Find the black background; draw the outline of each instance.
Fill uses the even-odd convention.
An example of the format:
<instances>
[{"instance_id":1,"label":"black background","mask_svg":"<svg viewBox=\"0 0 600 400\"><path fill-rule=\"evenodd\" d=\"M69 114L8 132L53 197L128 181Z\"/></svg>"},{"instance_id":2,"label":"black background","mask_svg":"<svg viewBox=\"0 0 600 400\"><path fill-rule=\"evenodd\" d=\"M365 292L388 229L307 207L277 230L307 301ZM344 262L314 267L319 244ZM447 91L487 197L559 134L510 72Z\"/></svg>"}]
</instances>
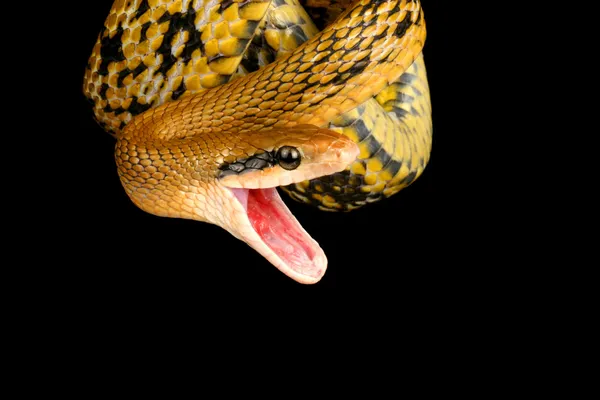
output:
<instances>
[{"instance_id":1,"label":"black background","mask_svg":"<svg viewBox=\"0 0 600 400\"><path fill-rule=\"evenodd\" d=\"M70 267L58 270L66 277L77 279L80 290L101 289L111 292L143 290L174 294L216 289L228 297L233 288L243 287L253 291L280 289L305 293L341 288L361 292L371 289L432 292L445 286L449 277L448 261L457 263L444 243L447 238L439 234L446 231L440 215L446 197L440 177L444 164L446 144L454 133L450 108L453 77L444 69L453 57L452 19L447 1L422 1L429 35L424 51L432 99L434 139L431 161L422 176L409 187L390 198L350 213L325 213L292 201L283 195L284 201L311 236L320 243L329 260L328 269L322 281L315 285L301 285L285 276L248 246L217 226L191 221L156 217L139 210L128 198L121 186L113 158L114 140L93 121L90 105L84 99L81 88L85 64L113 0L104 0L82 4L79 11L88 17L71 20L61 39L68 39L69 51L59 45L49 47L49 57L60 57L63 70L69 71L54 91L56 98L51 100L63 109L68 120L63 135L68 139L60 143L61 154L53 172L56 196L53 225L47 233L58 238L48 257Z\"/></svg>"}]
</instances>

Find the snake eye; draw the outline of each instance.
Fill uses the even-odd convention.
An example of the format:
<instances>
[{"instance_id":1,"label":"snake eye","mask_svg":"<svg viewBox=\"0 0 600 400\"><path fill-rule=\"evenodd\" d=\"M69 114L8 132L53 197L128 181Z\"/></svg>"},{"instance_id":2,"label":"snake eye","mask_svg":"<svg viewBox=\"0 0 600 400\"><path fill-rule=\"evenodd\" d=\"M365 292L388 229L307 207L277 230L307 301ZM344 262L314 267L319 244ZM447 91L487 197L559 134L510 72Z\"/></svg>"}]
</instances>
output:
<instances>
[{"instance_id":1,"label":"snake eye","mask_svg":"<svg viewBox=\"0 0 600 400\"><path fill-rule=\"evenodd\" d=\"M301 161L301 156L299 151L295 147L289 146L283 146L277 150L276 157L279 164L283 168L287 170L294 170L300 165Z\"/></svg>"}]
</instances>

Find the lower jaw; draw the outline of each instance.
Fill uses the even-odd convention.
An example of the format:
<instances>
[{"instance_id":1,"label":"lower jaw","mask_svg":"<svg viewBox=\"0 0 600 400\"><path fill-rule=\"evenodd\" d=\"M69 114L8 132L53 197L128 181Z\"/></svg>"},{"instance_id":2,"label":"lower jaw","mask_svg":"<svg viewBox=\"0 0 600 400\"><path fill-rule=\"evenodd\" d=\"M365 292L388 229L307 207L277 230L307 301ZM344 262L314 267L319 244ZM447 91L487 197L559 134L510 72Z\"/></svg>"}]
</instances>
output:
<instances>
[{"instance_id":1,"label":"lower jaw","mask_svg":"<svg viewBox=\"0 0 600 400\"><path fill-rule=\"evenodd\" d=\"M284 273L300 283L316 283L321 279L325 272L327 265L327 260L323 251L315 240L309 236L286 206L275 188L267 188L265 189L230 189L244 209L252 231L241 235L243 240L260 253Z\"/></svg>"}]
</instances>

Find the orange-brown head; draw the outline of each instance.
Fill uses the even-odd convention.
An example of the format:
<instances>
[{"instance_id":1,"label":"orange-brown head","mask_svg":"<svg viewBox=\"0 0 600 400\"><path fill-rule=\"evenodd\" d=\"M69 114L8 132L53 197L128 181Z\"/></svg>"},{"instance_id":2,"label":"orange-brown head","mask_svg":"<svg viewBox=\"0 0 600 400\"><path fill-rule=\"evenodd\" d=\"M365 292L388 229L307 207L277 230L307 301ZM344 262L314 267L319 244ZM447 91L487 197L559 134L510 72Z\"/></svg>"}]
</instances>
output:
<instances>
[{"instance_id":1,"label":"orange-brown head","mask_svg":"<svg viewBox=\"0 0 600 400\"><path fill-rule=\"evenodd\" d=\"M277 192L276 187L332 174L343 170L356 159L359 153L358 146L351 140L336 132L310 125L297 125L293 127L238 133L235 138L222 135L198 136L179 140L133 143L125 137L119 138L116 155L120 176L127 193L140 208L155 215L191 219L212 223L222 227L257 251L285 274L302 283L315 283L321 279L327 267L327 260L323 251L301 226L285 205Z\"/></svg>"}]
</instances>

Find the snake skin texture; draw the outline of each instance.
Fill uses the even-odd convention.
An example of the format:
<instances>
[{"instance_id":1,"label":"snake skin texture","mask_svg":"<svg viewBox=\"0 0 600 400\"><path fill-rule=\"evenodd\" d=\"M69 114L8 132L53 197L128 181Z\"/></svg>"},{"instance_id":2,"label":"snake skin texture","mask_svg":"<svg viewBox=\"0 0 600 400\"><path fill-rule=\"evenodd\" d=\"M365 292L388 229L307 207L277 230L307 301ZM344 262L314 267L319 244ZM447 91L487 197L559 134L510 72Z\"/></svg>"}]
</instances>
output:
<instances>
[{"instance_id":1,"label":"snake skin texture","mask_svg":"<svg viewBox=\"0 0 600 400\"><path fill-rule=\"evenodd\" d=\"M352 2L348 0L306 0L307 13L297 0L276 0L265 10L265 2L245 2L235 10L235 2L208 2L205 7L193 7L195 2L167 4L146 1L132 2L115 2L90 59L85 78L84 91L94 101L96 118L113 135L136 115L152 107L226 82L254 71L291 52L318 31L308 14L312 15L319 25L329 24ZM423 56L419 55L417 60L396 83L387 87L377 97L329 123L329 128L348 136L359 144L361 153L351 167L334 175L295 184L284 189L292 198L325 210L352 210L396 193L419 177L428 162L431 146L431 108Z\"/></svg>"},{"instance_id":2,"label":"snake skin texture","mask_svg":"<svg viewBox=\"0 0 600 400\"><path fill-rule=\"evenodd\" d=\"M262 189L285 185L291 197L326 210L351 210L393 194L414 181L426 166L431 145L431 112L425 69L421 52L425 39L425 22L419 0L357 0L341 14L319 34L310 17L295 0L116 0L94 47L84 76L84 93L92 102L96 120L117 139L115 156L122 184L133 202L142 209L156 215L199 220L217 224L252 246L282 271L300 282L314 283L322 276L327 262L323 253L310 237L290 241L304 249L302 255L289 250L289 260L264 244L270 240L256 236L260 229L251 227L245 215L257 210L244 207L248 193L237 189ZM278 159L283 147L302 159L299 165L287 169L288 160ZM265 205L276 201L271 190L258 201ZM329 19L337 12L333 8L324 16ZM298 223L283 211L282 218Z\"/></svg>"},{"instance_id":3,"label":"snake skin texture","mask_svg":"<svg viewBox=\"0 0 600 400\"><path fill-rule=\"evenodd\" d=\"M179 1L143 0L117 0L113 4L88 63L84 80L84 94L93 101L96 120L110 133L116 134L135 116L153 107L201 90L218 86L228 81L235 72L254 33L270 4L269 0L253 0L240 3L226 0L204 2L195 0Z\"/></svg>"},{"instance_id":4,"label":"snake skin texture","mask_svg":"<svg viewBox=\"0 0 600 400\"><path fill-rule=\"evenodd\" d=\"M432 141L431 109L426 71L422 53L398 81L387 87L374 98L337 118L329 124L329 128L350 137L359 145L361 152L355 162L344 171L281 188L294 199L327 211L350 211L392 195L409 185L421 175L429 159ZM244 66L242 75L256 70L287 54L302 43L318 33L317 26L326 26L335 20L343 10L351 6L352 0L307 0L303 4L296 0L279 0L274 2L258 30L242 62ZM314 25L308 14L316 21ZM308 13L303 10L308 7Z\"/></svg>"},{"instance_id":5,"label":"snake skin texture","mask_svg":"<svg viewBox=\"0 0 600 400\"><path fill-rule=\"evenodd\" d=\"M295 199L327 211L349 211L391 196L409 185L422 174L429 160L432 141L432 126L428 84L422 54L417 59L398 81L381 91L376 97L335 119L329 125L329 129L341 133L355 141L359 145L360 153L356 160L345 170L334 174L284 187L282 188Z\"/></svg>"}]
</instances>

